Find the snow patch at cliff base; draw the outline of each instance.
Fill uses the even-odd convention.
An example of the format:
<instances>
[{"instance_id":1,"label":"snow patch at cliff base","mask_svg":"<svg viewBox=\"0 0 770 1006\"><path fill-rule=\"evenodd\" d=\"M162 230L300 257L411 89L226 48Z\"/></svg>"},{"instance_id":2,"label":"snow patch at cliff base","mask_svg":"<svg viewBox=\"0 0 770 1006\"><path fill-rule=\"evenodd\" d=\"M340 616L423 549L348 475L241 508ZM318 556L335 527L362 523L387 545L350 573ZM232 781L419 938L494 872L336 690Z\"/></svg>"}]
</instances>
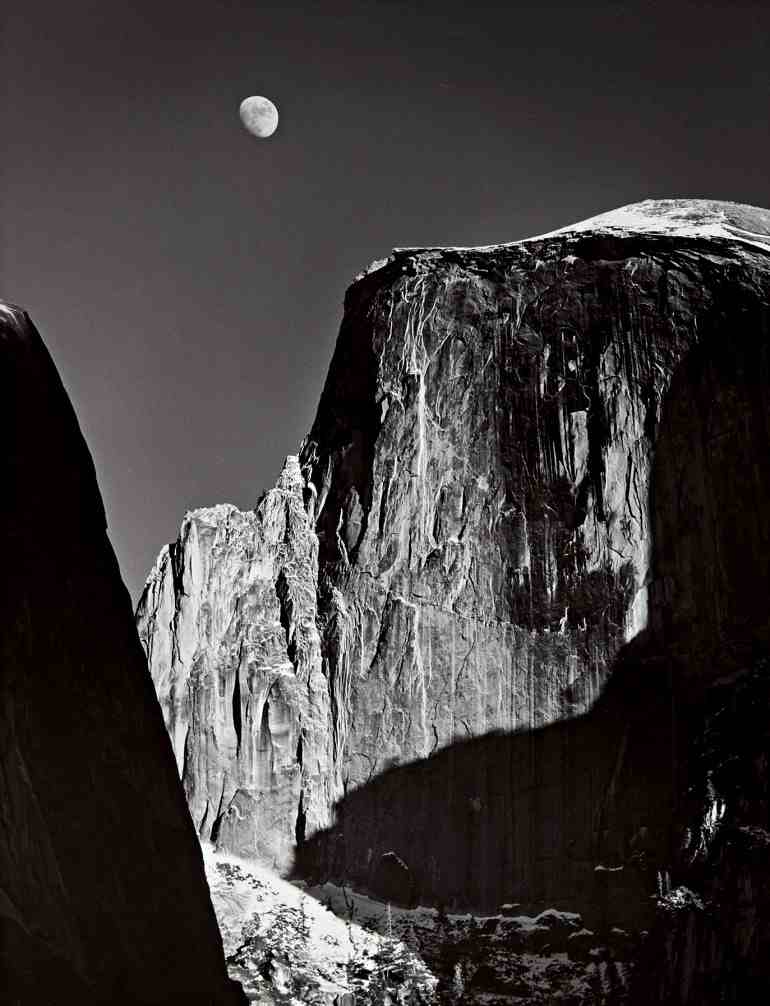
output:
<instances>
[{"instance_id":1,"label":"snow patch at cliff base","mask_svg":"<svg viewBox=\"0 0 770 1006\"><path fill-rule=\"evenodd\" d=\"M327 883L310 889L283 880L267 867L233 855L217 853L209 843L203 843L203 856L213 904L222 934L230 975L242 983L250 1002L328 1005L346 1002L343 996L351 993L359 1006L377 1003L418 1001L430 1006L461 1002L467 1006L491 1006L498 1003L550 1004L563 1002L578 1006L599 1003L624 1003L640 936L616 929L602 935L585 928L580 914L549 908L536 915L510 914L518 905L502 905L503 914L476 916L470 913L448 914L421 905L410 909L389 905L346 886Z\"/></svg>"},{"instance_id":2,"label":"snow patch at cliff base","mask_svg":"<svg viewBox=\"0 0 770 1006\"><path fill-rule=\"evenodd\" d=\"M218 853L209 843L202 843L202 850L212 901L219 924L231 976L241 982L250 1000L263 1003L282 1002L323 1004L339 1001L346 992L366 989L383 969L383 962L394 956L410 962L414 980L429 991L436 981L423 963L393 936L369 930L351 917L340 917L300 887L282 879L267 867L233 855Z\"/></svg>"}]
</instances>

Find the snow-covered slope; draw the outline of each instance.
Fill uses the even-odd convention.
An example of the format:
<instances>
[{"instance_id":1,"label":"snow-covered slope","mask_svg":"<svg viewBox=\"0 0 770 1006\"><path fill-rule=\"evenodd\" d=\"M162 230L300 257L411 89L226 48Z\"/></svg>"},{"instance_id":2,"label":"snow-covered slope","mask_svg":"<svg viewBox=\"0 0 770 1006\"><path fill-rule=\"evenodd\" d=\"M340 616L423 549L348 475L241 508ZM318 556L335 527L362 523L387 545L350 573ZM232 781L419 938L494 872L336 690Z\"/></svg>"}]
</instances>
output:
<instances>
[{"instance_id":1,"label":"snow-covered slope","mask_svg":"<svg viewBox=\"0 0 770 1006\"><path fill-rule=\"evenodd\" d=\"M384 1001L382 994L389 988L393 996L419 990L425 1002L432 1001L437 980L428 969L416 949L408 946L395 920L379 928L362 915L352 893L330 888L323 900L302 890L259 863L215 852L210 844L202 843L204 864L231 976L241 983L249 1001L268 1006L306 1004L313 1006L349 1005L355 995L359 1004ZM330 908L335 896L342 896L342 910L336 913ZM385 906L379 905L380 915L386 916Z\"/></svg>"},{"instance_id":2,"label":"snow-covered slope","mask_svg":"<svg viewBox=\"0 0 770 1006\"><path fill-rule=\"evenodd\" d=\"M649 199L612 210L542 235L526 239L526 241L535 241L562 235L567 236L589 232L596 234L607 233L622 236L633 234L657 234L681 238L716 238L743 242L770 252L770 211L757 207L725 201L694 199Z\"/></svg>"},{"instance_id":3,"label":"snow-covered slope","mask_svg":"<svg viewBox=\"0 0 770 1006\"><path fill-rule=\"evenodd\" d=\"M265 1006L387 1006L408 1003L436 1006L544 1006L561 1002L573 1006L624 1006L630 978L643 934L614 929L598 934L585 927L582 916L550 908L533 917L519 913L516 905L503 905L501 914L479 917L468 914L448 914L434 908L391 906L350 888L328 883L305 889L285 880L263 865L218 852L203 842L204 863L231 977L242 983L248 1001Z\"/></svg>"},{"instance_id":4,"label":"snow-covered slope","mask_svg":"<svg viewBox=\"0 0 770 1006\"><path fill-rule=\"evenodd\" d=\"M504 243L481 246L420 246L395 248L390 256L375 260L355 278L360 279L385 267L400 257L419 252L490 252L509 247L561 237L579 237L587 233L625 237L633 235L656 235L681 238L721 239L746 244L770 253L770 210L745 204L726 201L703 199L673 198L669 199L649 199L626 205L546 233Z\"/></svg>"}]
</instances>

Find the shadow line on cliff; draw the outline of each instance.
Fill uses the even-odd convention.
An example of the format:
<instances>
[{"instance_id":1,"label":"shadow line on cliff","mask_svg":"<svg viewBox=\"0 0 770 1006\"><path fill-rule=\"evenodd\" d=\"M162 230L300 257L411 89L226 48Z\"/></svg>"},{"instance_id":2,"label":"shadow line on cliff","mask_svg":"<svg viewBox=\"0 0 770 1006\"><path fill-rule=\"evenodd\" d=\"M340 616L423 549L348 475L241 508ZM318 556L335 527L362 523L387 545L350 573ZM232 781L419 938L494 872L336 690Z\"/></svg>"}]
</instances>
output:
<instances>
[{"instance_id":1,"label":"shadow line on cliff","mask_svg":"<svg viewBox=\"0 0 770 1006\"><path fill-rule=\"evenodd\" d=\"M642 634L625 647L603 692L590 712L539 728L508 733L496 732L456 742L417 762L393 767L345 796L335 805L336 824L311 836L297 848L293 877L321 885L326 880L346 883L383 900L404 904L442 904L451 909L498 910L501 903L516 903L529 910L586 904L602 917L613 899L625 901L629 912L644 914L657 865L667 861L673 797L671 680L667 664L652 652L647 634Z\"/></svg>"}]
</instances>

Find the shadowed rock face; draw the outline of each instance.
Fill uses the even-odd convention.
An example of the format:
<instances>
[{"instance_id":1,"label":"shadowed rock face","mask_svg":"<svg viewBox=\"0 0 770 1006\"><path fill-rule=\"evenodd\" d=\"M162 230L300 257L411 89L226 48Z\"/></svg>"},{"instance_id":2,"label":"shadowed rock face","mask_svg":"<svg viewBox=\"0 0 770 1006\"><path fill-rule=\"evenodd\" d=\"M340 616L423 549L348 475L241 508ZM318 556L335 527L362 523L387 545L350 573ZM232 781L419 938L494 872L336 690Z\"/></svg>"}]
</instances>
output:
<instances>
[{"instance_id":1,"label":"shadowed rock face","mask_svg":"<svg viewBox=\"0 0 770 1006\"><path fill-rule=\"evenodd\" d=\"M54 366L36 330L23 311L0 304L0 427L3 431L3 489L0 495L3 572L0 590L0 1001L31 1003L231 1004L242 1000L226 976L221 942L211 907L200 856L155 695L131 615L130 601L105 531L105 516L90 456Z\"/></svg>"},{"instance_id":2,"label":"shadowed rock face","mask_svg":"<svg viewBox=\"0 0 770 1006\"><path fill-rule=\"evenodd\" d=\"M321 881L344 876L354 887L371 891L380 899L403 904L443 904L450 910L468 906L483 914L499 911L502 904L515 904L522 914L537 914L548 907L581 912L591 930L614 924L642 930L650 923L657 872L669 867L669 832L675 788L672 767L671 697L665 668L634 646L590 713L535 729L490 733L453 744L409 765L391 768L346 795L338 804L334 828L314 834L298 849L297 872Z\"/></svg>"},{"instance_id":3,"label":"shadowed rock face","mask_svg":"<svg viewBox=\"0 0 770 1006\"><path fill-rule=\"evenodd\" d=\"M712 687L687 709L680 726L683 741L680 746L687 785L682 787L677 833L681 840L671 890L658 900L656 916L642 959L634 1002L640 1006L653 1002L685 1006L764 1002L770 987L770 801L768 709L770 705L770 662L765 654L746 661L744 669Z\"/></svg>"},{"instance_id":4,"label":"shadowed rock face","mask_svg":"<svg viewBox=\"0 0 770 1006\"><path fill-rule=\"evenodd\" d=\"M723 674L750 625L751 646L767 645L768 543L762 520L740 520L741 499L730 486L766 499L767 400L762 379L768 330L769 214L747 206L680 200L640 204L539 239L487 249L404 249L368 270L348 292L340 335L316 418L292 474L304 554L305 615L319 628L321 646L291 645L279 582L282 557L265 538L271 493L250 516L222 508L188 514L171 562L162 557L139 608L139 623L188 793L208 791L220 843L241 850L247 834L266 834L283 813L282 834L312 840L330 797L343 797L333 856L324 838L319 854L341 871L376 878L382 856L393 852L433 897L478 905L503 888L513 896L553 899L594 888L580 879L606 856L617 866L648 840L659 862L668 856L681 779L676 757L677 709ZM622 650L628 681L661 681L659 693L644 684L630 687L629 735L619 691L597 706ZM431 830L458 836L469 869L452 873L448 839L430 867ZM199 565L189 529L204 522L223 545ZM226 746L251 714L253 755ZM664 726L651 745L639 708ZM228 627L225 646L209 626L210 610ZM302 701L318 709L318 727L308 728ZM269 695L279 681L282 695L272 722ZM393 813L380 812L365 791L381 795ZM719 375L730 359L736 374L725 384ZM756 575L759 591L733 586ZM206 707L200 687L219 698ZM653 758L655 783L643 782ZM245 584L228 595L224 581ZM532 804L534 789L551 796ZM194 668L209 668L200 685ZM293 679L297 698L285 699Z\"/></svg>"}]
</instances>

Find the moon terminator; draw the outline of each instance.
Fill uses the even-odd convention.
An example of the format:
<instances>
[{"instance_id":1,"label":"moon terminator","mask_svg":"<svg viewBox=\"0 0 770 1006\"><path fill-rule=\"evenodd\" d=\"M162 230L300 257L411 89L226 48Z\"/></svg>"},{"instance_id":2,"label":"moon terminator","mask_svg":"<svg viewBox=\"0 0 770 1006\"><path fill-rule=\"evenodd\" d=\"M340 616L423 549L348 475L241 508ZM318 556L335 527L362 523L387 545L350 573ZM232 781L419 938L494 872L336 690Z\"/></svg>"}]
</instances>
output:
<instances>
[{"instance_id":1,"label":"moon terminator","mask_svg":"<svg viewBox=\"0 0 770 1006\"><path fill-rule=\"evenodd\" d=\"M261 138L267 138L273 135L278 125L278 111L276 106L269 98L254 95L246 98L241 102L239 109L239 115L242 123L246 130L256 137Z\"/></svg>"}]
</instances>

